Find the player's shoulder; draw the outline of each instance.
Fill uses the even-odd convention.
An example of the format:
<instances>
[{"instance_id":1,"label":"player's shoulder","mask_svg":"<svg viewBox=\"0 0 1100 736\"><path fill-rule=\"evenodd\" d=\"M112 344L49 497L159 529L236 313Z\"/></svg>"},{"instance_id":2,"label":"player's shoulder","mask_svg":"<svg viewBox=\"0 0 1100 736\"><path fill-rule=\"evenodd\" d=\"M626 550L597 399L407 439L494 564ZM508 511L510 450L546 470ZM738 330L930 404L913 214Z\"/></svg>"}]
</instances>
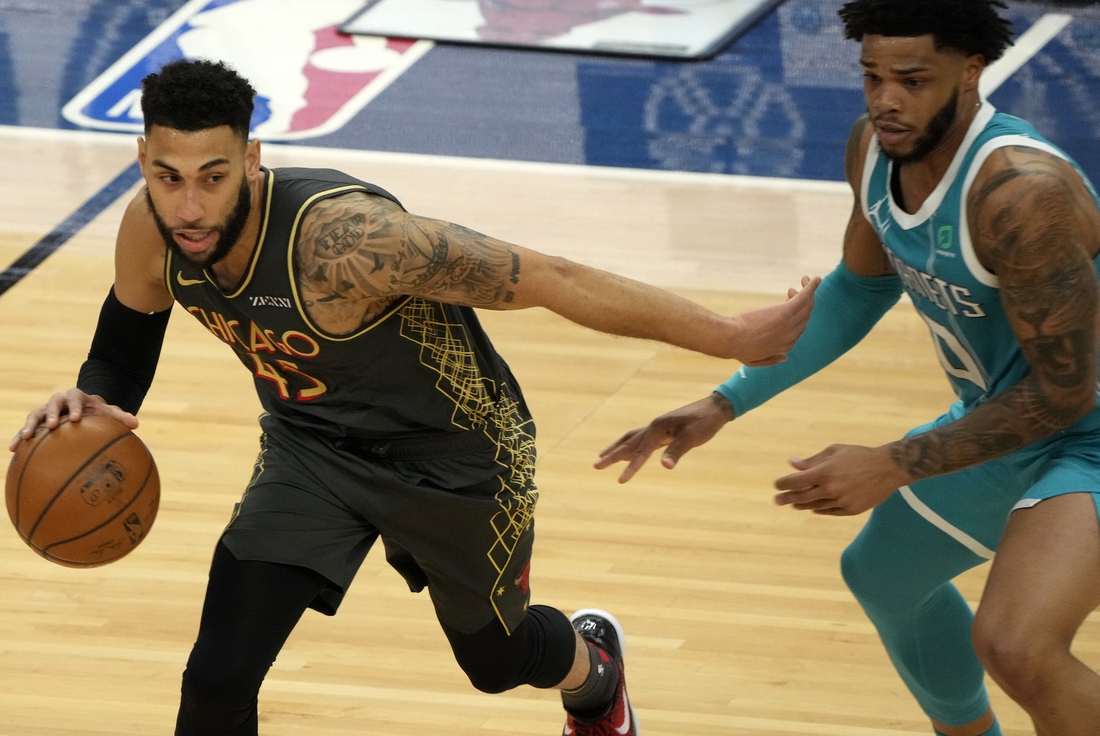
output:
<instances>
[{"instance_id":1,"label":"player's shoulder","mask_svg":"<svg viewBox=\"0 0 1100 736\"><path fill-rule=\"evenodd\" d=\"M365 181L343 171L329 168L287 167L270 169L274 182L275 195L285 194L293 197L295 194L312 198L319 194L326 194L341 190L366 192L398 202L396 197L381 187Z\"/></svg>"},{"instance_id":2,"label":"player's shoulder","mask_svg":"<svg viewBox=\"0 0 1100 736\"><path fill-rule=\"evenodd\" d=\"M1055 195L1072 190L1087 191L1087 187L1080 173L1068 159L1054 150L1022 141L996 148L981 163L966 194L971 206L992 206L998 209L1017 206L1022 195L1026 194L1028 199L1041 198L1047 194Z\"/></svg>"},{"instance_id":3,"label":"player's shoulder","mask_svg":"<svg viewBox=\"0 0 1100 736\"><path fill-rule=\"evenodd\" d=\"M143 187L128 203L121 220L116 241L115 260L115 289L119 299L132 308L145 312L160 311L171 304L171 295L165 283L165 270L167 255L167 247Z\"/></svg>"},{"instance_id":4,"label":"player's shoulder","mask_svg":"<svg viewBox=\"0 0 1100 736\"><path fill-rule=\"evenodd\" d=\"M397 199L384 189L339 170L324 168L287 167L271 169L274 180L274 208L281 210L289 207L292 211L305 211L302 221L303 229L318 222L324 222L333 216L358 215L359 219L373 215L403 209Z\"/></svg>"},{"instance_id":5,"label":"player's shoulder","mask_svg":"<svg viewBox=\"0 0 1100 736\"><path fill-rule=\"evenodd\" d=\"M331 221L335 218L339 220L348 219L356 222L365 223L380 217L384 218L404 211L399 204L370 190L352 189L345 192L335 193L319 200L311 206L303 219L302 226L304 230L313 224Z\"/></svg>"},{"instance_id":6,"label":"player's shoulder","mask_svg":"<svg viewBox=\"0 0 1100 736\"><path fill-rule=\"evenodd\" d=\"M372 241L371 250L400 248L404 240L405 212L398 203L366 190L352 190L321 199L310 207L301 221L300 234L296 241L297 258L302 266L315 255L323 259L341 256L348 251ZM313 247L304 247L309 242Z\"/></svg>"},{"instance_id":7,"label":"player's shoulder","mask_svg":"<svg viewBox=\"0 0 1100 736\"><path fill-rule=\"evenodd\" d=\"M854 122L850 131L845 151L844 164L846 178L858 198L863 177L863 173L871 141L874 135L874 127L871 123L869 115L865 113Z\"/></svg>"},{"instance_id":8,"label":"player's shoulder","mask_svg":"<svg viewBox=\"0 0 1100 736\"><path fill-rule=\"evenodd\" d=\"M121 248L151 250L163 250L164 242L157 226L155 217L148 199L147 191L144 187L128 202L120 223L116 247Z\"/></svg>"}]
</instances>

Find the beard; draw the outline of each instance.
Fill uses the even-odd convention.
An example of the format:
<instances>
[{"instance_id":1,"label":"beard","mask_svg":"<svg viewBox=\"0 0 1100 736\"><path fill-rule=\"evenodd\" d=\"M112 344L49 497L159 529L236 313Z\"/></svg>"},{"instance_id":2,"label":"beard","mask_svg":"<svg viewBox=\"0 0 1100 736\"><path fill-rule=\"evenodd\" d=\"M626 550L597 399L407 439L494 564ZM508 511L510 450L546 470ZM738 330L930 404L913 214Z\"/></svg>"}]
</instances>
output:
<instances>
[{"instance_id":1,"label":"beard","mask_svg":"<svg viewBox=\"0 0 1100 736\"><path fill-rule=\"evenodd\" d=\"M176 241L173 232L157 211L147 188L145 190L145 197L157 227L168 248L179 258L193 267L203 269L208 268L225 258L239 238L246 224L252 208L251 190L246 177L242 182L234 208L223 223L214 228L219 234L215 245L206 256L199 257L182 249Z\"/></svg>"},{"instance_id":2,"label":"beard","mask_svg":"<svg viewBox=\"0 0 1100 736\"><path fill-rule=\"evenodd\" d=\"M959 91L957 87L950 100L940 109L929 123L923 134L918 138L910 152L906 154L892 154L884 148L881 149L886 157L896 164L906 164L919 162L925 158L938 147L956 120L958 115Z\"/></svg>"}]
</instances>

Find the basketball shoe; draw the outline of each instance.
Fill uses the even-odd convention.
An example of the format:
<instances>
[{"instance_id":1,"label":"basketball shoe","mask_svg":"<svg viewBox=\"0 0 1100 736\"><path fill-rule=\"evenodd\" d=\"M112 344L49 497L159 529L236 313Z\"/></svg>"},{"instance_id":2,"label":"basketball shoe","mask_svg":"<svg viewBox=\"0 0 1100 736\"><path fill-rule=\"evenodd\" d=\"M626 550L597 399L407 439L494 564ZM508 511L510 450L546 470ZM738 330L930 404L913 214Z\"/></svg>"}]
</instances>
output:
<instances>
[{"instance_id":1,"label":"basketball shoe","mask_svg":"<svg viewBox=\"0 0 1100 736\"><path fill-rule=\"evenodd\" d=\"M594 720L581 720L568 713L562 736L639 736L640 732L635 714L626 691L623 663L624 637L621 625L610 613L597 609L581 609L569 619L581 638L597 647L601 653L606 654L619 670L619 680L611 705L602 716Z\"/></svg>"}]
</instances>

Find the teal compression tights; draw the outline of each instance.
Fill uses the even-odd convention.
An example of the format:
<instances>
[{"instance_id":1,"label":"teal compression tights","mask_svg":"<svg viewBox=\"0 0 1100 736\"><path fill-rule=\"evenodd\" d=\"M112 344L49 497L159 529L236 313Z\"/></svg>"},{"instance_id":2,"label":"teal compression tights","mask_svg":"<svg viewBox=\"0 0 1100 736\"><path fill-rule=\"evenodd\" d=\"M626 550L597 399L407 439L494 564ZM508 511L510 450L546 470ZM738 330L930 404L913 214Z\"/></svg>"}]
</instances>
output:
<instances>
[{"instance_id":1,"label":"teal compression tights","mask_svg":"<svg viewBox=\"0 0 1100 736\"><path fill-rule=\"evenodd\" d=\"M973 613L950 579L985 561L916 514L897 492L875 509L863 530L842 556L842 572L846 582L877 629L893 664L929 718L951 726L965 725L984 715L990 704L983 683L983 669L972 647L971 632Z\"/></svg>"}]
</instances>

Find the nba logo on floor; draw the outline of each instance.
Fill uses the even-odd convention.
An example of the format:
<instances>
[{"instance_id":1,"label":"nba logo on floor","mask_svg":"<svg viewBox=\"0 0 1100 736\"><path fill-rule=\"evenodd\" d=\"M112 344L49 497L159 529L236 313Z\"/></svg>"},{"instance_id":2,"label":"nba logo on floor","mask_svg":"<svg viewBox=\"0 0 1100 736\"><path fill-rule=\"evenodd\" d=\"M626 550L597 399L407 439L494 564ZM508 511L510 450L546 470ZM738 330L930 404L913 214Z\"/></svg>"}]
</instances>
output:
<instances>
[{"instance_id":1,"label":"nba logo on floor","mask_svg":"<svg viewBox=\"0 0 1100 736\"><path fill-rule=\"evenodd\" d=\"M75 97L63 109L64 118L77 125L100 130L141 132L140 79L179 58L204 58L225 62L251 81L258 92L251 130L266 140L292 140L320 136L339 129L381 91L431 48L431 42L342 35L336 28L361 7L361 0L191 0Z\"/></svg>"}]
</instances>

